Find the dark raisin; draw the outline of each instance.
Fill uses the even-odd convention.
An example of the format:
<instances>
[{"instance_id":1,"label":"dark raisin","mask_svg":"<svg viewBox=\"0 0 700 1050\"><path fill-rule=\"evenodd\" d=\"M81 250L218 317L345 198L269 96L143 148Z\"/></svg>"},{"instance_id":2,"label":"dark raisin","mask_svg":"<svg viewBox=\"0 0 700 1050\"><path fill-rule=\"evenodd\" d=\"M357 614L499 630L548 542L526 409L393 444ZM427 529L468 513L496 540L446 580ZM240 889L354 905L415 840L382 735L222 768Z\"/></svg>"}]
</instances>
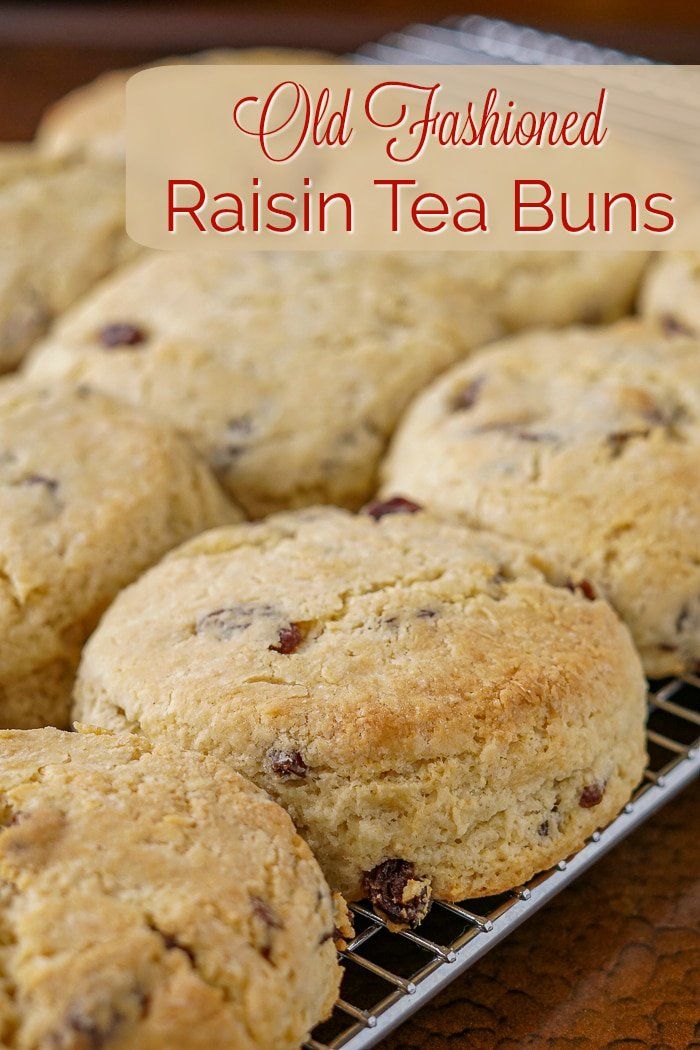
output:
<instances>
[{"instance_id":1,"label":"dark raisin","mask_svg":"<svg viewBox=\"0 0 700 1050\"><path fill-rule=\"evenodd\" d=\"M248 414L240 417L233 418L228 421L225 439L219 447L213 450L210 456L211 465L215 472L225 475L250 446L250 441L253 430L253 420Z\"/></svg>"},{"instance_id":2,"label":"dark raisin","mask_svg":"<svg viewBox=\"0 0 700 1050\"><path fill-rule=\"evenodd\" d=\"M690 609L685 605L678 614L675 625L676 632L680 634L687 628L690 617Z\"/></svg>"},{"instance_id":3,"label":"dark raisin","mask_svg":"<svg viewBox=\"0 0 700 1050\"><path fill-rule=\"evenodd\" d=\"M308 767L299 751L270 748L267 753L265 760L268 767L273 774L281 780L295 779L305 779L308 772Z\"/></svg>"},{"instance_id":4,"label":"dark raisin","mask_svg":"<svg viewBox=\"0 0 700 1050\"><path fill-rule=\"evenodd\" d=\"M567 580L566 587L573 593L580 592L587 600L592 601L596 600L598 596L593 584L585 578L579 581Z\"/></svg>"},{"instance_id":5,"label":"dark raisin","mask_svg":"<svg viewBox=\"0 0 700 1050\"><path fill-rule=\"evenodd\" d=\"M191 963L195 966L195 956L193 950L186 945L173 935L166 935L164 938L164 943L167 950L178 950L185 954Z\"/></svg>"},{"instance_id":6,"label":"dark raisin","mask_svg":"<svg viewBox=\"0 0 700 1050\"><path fill-rule=\"evenodd\" d=\"M381 500L374 500L364 506L362 512L377 521L387 515L396 514L412 514L423 510L422 506L406 498L400 496L396 496L383 501Z\"/></svg>"},{"instance_id":7,"label":"dark raisin","mask_svg":"<svg viewBox=\"0 0 700 1050\"><path fill-rule=\"evenodd\" d=\"M479 377L470 382L460 391L454 396L451 402L451 407L452 411L462 411L471 409L476 404L485 381L483 377Z\"/></svg>"},{"instance_id":8,"label":"dark raisin","mask_svg":"<svg viewBox=\"0 0 700 1050\"><path fill-rule=\"evenodd\" d=\"M131 323L125 322L115 322L102 327L99 332L99 339L104 348L134 347L144 343L147 337L143 329Z\"/></svg>"},{"instance_id":9,"label":"dark raisin","mask_svg":"<svg viewBox=\"0 0 700 1050\"><path fill-rule=\"evenodd\" d=\"M644 438L649 436L649 429L639 429L633 430L613 432L607 436L607 442L610 448L612 458L618 458L630 440L637 438Z\"/></svg>"},{"instance_id":10,"label":"dark raisin","mask_svg":"<svg viewBox=\"0 0 700 1050\"><path fill-rule=\"evenodd\" d=\"M294 623L289 624L280 628L278 634L278 643L274 645L270 645L269 649L278 653L287 655L295 652L303 640L304 635L298 624Z\"/></svg>"},{"instance_id":11,"label":"dark raisin","mask_svg":"<svg viewBox=\"0 0 700 1050\"><path fill-rule=\"evenodd\" d=\"M596 782L590 785L586 785L582 790L579 796L579 806L583 808L592 808L600 804L604 795L605 783Z\"/></svg>"},{"instance_id":12,"label":"dark raisin","mask_svg":"<svg viewBox=\"0 0 700 1050\"><path fill-rule=\"evenodd\" d=\"M113 1034L112 1023L104 1031L97 1022L90 1018L74 1011L66 1018L66 1026L70 1035L66 1041L65 1045L77 1045L86 1050L102 1050ZM119 1019L115 1015L114 1028L118 1027ZM61 1040L56 1040L55 1045L62 1045ZM78 1037L77 1043L72 1039L73 1035Z\"/></svg>"},{"instance_id":13,"label":"dark raisin","mask_svg":"<svg viewBox=\"0 0 700 1050\"><path fill-rule=\"evenodd\" d=\"M274 931L281 930L283 926L269 905L261 899L257 897L251 897L251 904L253 915L263 927L263 935L262 942L259 948L260 953L268 962L271 956L272 942Z\"/></svg>"},{"instance_id":14,"label":"dark raisin","mask_svg":"<svg viewBox=\"0 0 700 1050\"><path fill-rule=\"evenodd\" d=\"M430 608L422 608L417 611L416 616L420 619L431 619L437 617L438 611Z\"/></svg>"},{"instance_id":15,"label":"dark raisin","mask_svg":"<svg viewBox=\"0 0 700 1050\"><path fill-rule=\"evenodd\" d=\"M399 859L390 859L381 863L363 876L363 890L377 910L386 915L389 920L400 925L416 926L427 916L431 902L431 893L429 881L416 875L413 863Z\"/></svg>"},{"instance_id":16,"label":"dark raisin","mask_svg":"<svg viewBox=\"0 0 700 1050\"><path fill-rule=\"evenodd\" d=\"M177 950L183 952L194 967L196 961L195 955L192 949L182 942L174 935L164 931L151 920L148 925L161 939L166 951Z\"/></svg>"},{"instance_id":17,"label":"dark raisin","mask_svg":"<svg viewBox=\"0 0 700 1050\"><path fill-rule=\"evenodd\" d=\"M670 335L693 335L693 330L671 314L663 314L660 319L660 323L663 330Z\"/></svg>"},{"instance_id":18,"label":"dark raisin","mask_svg":"<svg viewBox=\"0 0 700 1050\"><path fill-rule=\"evenodd\" d=\"M268 604L242 603L220 608L215 610L200 617L195 626L195 633L205 635L211 635L220 640L229 640L235 633L248 629L256 618L277 619L281 618L281 612L273 606Z\"/></svg>"},{"instance_id":19,"label":"dark raisin","mask_svg":"<svg viewBox=\"0 0 700 1050\"><path fill-rule=\"evenodd\" d=\"M211 460L214 468L225 472L250 446L254 431L254 422L252 416L246 414L238 417L233 417L228 420L225 432L220 445L211 452Z\"/></svg>"},{"instance_id":20,"label":"dark raisin","mask_svg":"<svg viewBox=\"0 0 700 1050\"><path fill-rule=\"evenodd\" d=\"M538 830L538 836L545 837L549 836L550 830L549 821L545 820L539 825Z\"/></svg>"},{"instance_id":21,"label":"dark raisin","mask_svg":"<svg viewBox=\"0 0 700 1050\"><path fill-rule=\"evenodd\" d=\"M261 899L257 897L251 897L251 904L254 915L258 918L268 927L272 929L282 929L282 924L276 916L269 905Z\"/></svg>"},{"instance_id":22,"label":"dark raisin","mask_svg":"<svg viewBox=\"0 0 700 1050\"><path fill-rule=\"evenodd\" d=\"M668 426L679 419L683 413L681 408L675 408L669 412L665 411L657 405L651 405L645 409L642 413L645 420L655 426Z\"/></svg>"},{"instance_id":23,"label":"dark raisin","mask_svg":"<svg viewBox=\"0 0 700 1050\"><path fill-rule=\"evenodd\" d=\"M233 435L242 436L250 435L253 429L253 424L252 417L246 414L242 416L229 419L227 426L228 431Z\"/></svg>"},{"instance_id":24,"label":"dark raisin","mask_svg":"<svg viewBox=\"0 0 700 1050\"><path fill-rule=\"evenodd\" d=\"M57 480L40 474L31 474L21 480L20 484L26 486L42 486L48 490L51 494L55 494L59 484Z\"/></svg>"}]
</instances>

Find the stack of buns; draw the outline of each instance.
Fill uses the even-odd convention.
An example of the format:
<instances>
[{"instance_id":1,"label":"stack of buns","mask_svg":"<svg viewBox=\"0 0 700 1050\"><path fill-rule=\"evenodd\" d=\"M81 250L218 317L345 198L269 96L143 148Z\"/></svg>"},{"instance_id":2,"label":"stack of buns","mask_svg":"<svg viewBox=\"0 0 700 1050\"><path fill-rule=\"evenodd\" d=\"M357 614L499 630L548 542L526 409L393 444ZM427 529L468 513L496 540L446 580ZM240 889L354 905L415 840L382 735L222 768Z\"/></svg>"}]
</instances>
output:
<instances>
[{"instance_id":1,"label":"stack of buns","mask_svg":"<svg viewBox=\"0 0 700 1050\"><path fill-rule=\"evenodd\" d=\"M73 94L50 110L32 147L0 149L0 346L0 418L0 616L5 640L0 670L0 1046L20 1050L216 1048L295 1050L336 1001L340 974L334 947L352 934L344 901L366 898L392 930L418 926L435 900L457 901L515 888L572 853L624 807L645 769L646 678L694 672L700 659L700 268L690 253L651 260L641 253L376 253L174 254L145 251L127 240L123 219L123 92L128 73L119 71ZM191 61L331 61L318 54L215 52Z\"/></svg>"}]
</instances>

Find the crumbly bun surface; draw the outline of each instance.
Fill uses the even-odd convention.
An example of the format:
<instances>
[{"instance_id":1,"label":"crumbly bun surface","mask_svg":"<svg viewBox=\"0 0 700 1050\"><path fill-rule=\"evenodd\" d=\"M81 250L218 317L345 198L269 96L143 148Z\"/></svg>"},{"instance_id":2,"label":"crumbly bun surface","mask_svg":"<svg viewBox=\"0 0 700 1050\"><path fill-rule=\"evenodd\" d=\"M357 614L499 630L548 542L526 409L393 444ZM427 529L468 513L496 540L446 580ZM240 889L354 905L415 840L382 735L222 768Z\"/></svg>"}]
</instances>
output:
<instances>
[{"instance_id":1,"label":"crumbly bun surface","mask_svg":"<svg viewBox=\"0 0 700 1050\"><path fill-rule=\"evenodd\" d=\"M394 423L411 397L432 378L497 331L469 295L426 266L415 267L407 254L252 253L194 253L153 253L105 284L63 320L32 360L30 374L47 382L61 376L90 384L155 411L186 432L206 456L221 479L252 516L320 501L358 507L374 489L376 467ZM138 342L105 345L104 334L122 325L141 333Z\"/></svg>"},{"instance_id":2,"label":"crumbly bun surface","mask_svg":"<svg viewBox=\"0 0 700 1050\"><path fill-rule=\"evenodd\" d=\"M43 379L65 376L76 382L86 382L155 411L184 429L207 457L225 485L252 516L323 502L358 508L376 486L376 467L404 407L428 382L483 343L543 317L553 324L582 317L614 313L630 298L642 264L634 253L602 262L578 255L483 253L247 253L194 253L152 253L104 284L66 316L32 358L29 373ZM121 344L103 335L122 326L139 332L138 341ZM614 270L627 287L621 296ZM610 295L606 308L601 283Z\"/></svg>"},{"instance_id":3,"label":"crumbly bun surface","mask_svg":"<svg viewBox=\"0 0 700 1050\"><path fill-rule=\"evenodd\" d=\"M441 513L537 545L576 580L588 579L628 623L649 675L658 677L692 670L700 660L700 343L630 322L606 329L529 334L492 348L446 374L416 399L402 422L383 468L384 491L403 493Z\"/></svg>"},{"instance_id":4,"label":"crumbly bun surface","mask_svg":"<svg viewBox=\"0 0 700 1050\"><path fill-rule=\"evenodd\" d=\"M127 238L124 226L124 173L108 165L44 158L16 146L0 157L0 342L0 371L7 371L19 363L29 347L47 331L52 321L105 274L136 253L136 246Z\"/></svg>"},{"instance_id":5,"label":"crumbly bun surface","mask_svg":"<svg viewBox=\"0 0 700 1050\"><path fill-rule=\"evenodd\" d=\"M221 758L262 786L283 804L314 851L331 885L351 898L369 894L377 907L399 923L418 920L431 895L454 900L511 888L571 852L598 826L607 823L626 801L644 769L644 683L629 634L606 603L547 581L548 567L521 546L439 521L424 513L387 513L381 509L355 516L336 509L316 508L204 534L175 551L116 600L85 649L77 686L76 718L157 738L165 737Z\"/></svg>"},{"instance_id":6,"label":"crumbly bun surface","mask_svg":"<svg viewBox=\"0 0 700 1050\"><path fill-rule=\"evenodd\" d=\"M8 1050L296 1050L312 1026L329 1013L340 978L332 938L331 896L316 862L282 810L246 780L212 759L132 736L120 739L97 731L70 733L48 730L0 732L0 1047Z\"/></svg>"},{"instance_id":7,"label":"crumbly bun surface","mask_svg":"<svg viewBox=\"0 0 700 1050\"><path fill-rule=\"evenodd\" d=\"M12 142L2 141L0 145L0 187L32 170L36 162L37 151L32 144L23 142Z\"/></svg>"},{"instance_id":8,"label":"crumbly bun surface","mask_svg":"<svg viewBox=\"0 0 700 1050\"><path fill-rule=\"evenodd\" d=\"M600 325L614 321L630 311L649 262L650 253L638 252L539 251L533 252L505 251L487 252L454 251L445 253L415 252L415 261L431 269L437 262L443 276L461 285L494 319L503 335L541 326L558 327L573 324Z\"/></svg>"},{"instance_id":9,"label":"crumbly bun surface","mask_svg":"<svg viewBox=\"0 0 700 1050\"><path fill-rule=\"evenodd\" d=\"M0 383L0 635L0 727L29 728L50 724L66 725L71 687L82 643L116 593L175 545L208 527L240 519L240 514L222 492L203 461L171 428L97 392L58 386L51 389L8 378Z\"/></svg>"}]
</instances>

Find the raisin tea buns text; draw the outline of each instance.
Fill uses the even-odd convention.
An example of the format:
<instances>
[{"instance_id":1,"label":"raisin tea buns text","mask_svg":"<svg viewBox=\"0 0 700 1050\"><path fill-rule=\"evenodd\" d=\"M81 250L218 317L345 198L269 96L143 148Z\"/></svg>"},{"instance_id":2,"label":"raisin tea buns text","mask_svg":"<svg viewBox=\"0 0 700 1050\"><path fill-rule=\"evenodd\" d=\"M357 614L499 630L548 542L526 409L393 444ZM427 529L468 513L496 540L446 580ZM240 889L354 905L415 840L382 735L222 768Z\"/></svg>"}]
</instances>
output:
<instances>
[{"instance_id":1,"label":"raisin tea buns text","mask_svg":"<svg viewBox=\"0 0 700 1050\"><path fill-rule=\"evenodd\" d=\"M455 368L418 397L404 419L383 470L385 493L401 492L449 517L538 545L576 585L607 598L630 627L648 674L656 677L694 670L700 660L700 343L696 339L665 335L656 329L629 322L609 329L537 333L508 341Z\"/></svg>"},{"instance_id":2,"label":"raisin tea buns text","mask_svg":"<svg viewBox=\"0 0 700 1050\"><path fill-rule=\"evenodd\" d=\"M518 545L435 519L401 499L358 515L323 507L275 516L262 523L214 530L182 546L118 597L85 649L77 686L77 719L171 740L219 757L269 791L286 809L314 851L332 887L352 899L366 895L396 925L415 924L425 915L432 896L450 900L505 891L566 856L623 807L644 769L644 680L627 630L605 602L548 582L536 558Z\"/></svg>"},{"instance_id":3,"label":"raisin tea buns text","mask_svg":"<svg viewBox=\"0 0 700 1050\"><path fill-rule=\"evenodd\" d=\"M120 739L97 731L65 732L46 730L0 732L0 1046L9 1050L256 1050L297 1050L313 1025L328 1014L338 991L339 969L335 958L331 896L317 864L284 811L245 779L215 760L133 736Z\"/></svg>"},{"instance_id":4,"label":"raisin tea buns text","mask_svg":"<svg viewBox=\"0 0 700 1050\"><path fill-rule=\"evenodd\" d=\"M0 187L32 170L36 156L36 149L30 144L25 142L1 141L0 146Z\"/></svg>"},{"instance_id":5,"label":"raisin tea buns text","mask_svg":"<svg viewBox=\"0 0 700 1050\"><path fill-rule=\"evenodd\" d=\"M116 593L176 544L213 525L241 518L197 454L167 425L89 389L45 388L8 378L0 384L0 603L0 728L23 728L66 724L73 678L82 643Z\"/></svg>"}]
</instances>

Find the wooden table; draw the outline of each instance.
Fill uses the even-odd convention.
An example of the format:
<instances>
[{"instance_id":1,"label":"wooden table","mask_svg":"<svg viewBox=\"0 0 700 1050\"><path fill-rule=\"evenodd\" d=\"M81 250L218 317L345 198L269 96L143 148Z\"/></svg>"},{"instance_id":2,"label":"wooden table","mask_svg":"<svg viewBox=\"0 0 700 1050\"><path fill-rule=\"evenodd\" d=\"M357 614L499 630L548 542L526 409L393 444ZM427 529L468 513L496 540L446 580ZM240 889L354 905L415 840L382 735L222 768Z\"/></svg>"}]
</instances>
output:
<instances>
[{"instance_id":1,"label":"wooden table","mask_svg":"<svg viewBox=\"0 0 700 1050\"><path fill-rule=\"evenodd\" d=\"M700 837L697 818L700 790L697 783L548 906L534 923L526 924L388 1040L386 1050L521 1050L573 1050L700 1049ZM389 3L380 8L360 0L329 4L326 20L301 3L291 11L274 3L226 5L170 5L166 19L153 12L103 3L90 11L71 5L0 5L0 139L30 138L43 107L65 91L107 68L143 62L163 54L215 45L279 44L329 46L340 52L418 17L440 17L455 11L456 4ZM558 3L543 4L539 19L512 3L480 3L479 11L539 22L542 26L578 35L586 23L590 39L672 61L700 61L700 36L695 6L674 0L663 5L635 4L632 23L624 0L578 2L569 4L569 21Z\"/></svg>"},{"instance_id":2,"label":"wooden table","mask_svg":"<svg viewBox=\"0 0 700 1050\"><path fill-rule=\"evenodd\" d=\"M386 1042L386 1050L545 1050L646 1050L682 1050L700 1047L700 786L697 782L548 905L538 916L493 950Z\"/></svg>"}]
</instances>

